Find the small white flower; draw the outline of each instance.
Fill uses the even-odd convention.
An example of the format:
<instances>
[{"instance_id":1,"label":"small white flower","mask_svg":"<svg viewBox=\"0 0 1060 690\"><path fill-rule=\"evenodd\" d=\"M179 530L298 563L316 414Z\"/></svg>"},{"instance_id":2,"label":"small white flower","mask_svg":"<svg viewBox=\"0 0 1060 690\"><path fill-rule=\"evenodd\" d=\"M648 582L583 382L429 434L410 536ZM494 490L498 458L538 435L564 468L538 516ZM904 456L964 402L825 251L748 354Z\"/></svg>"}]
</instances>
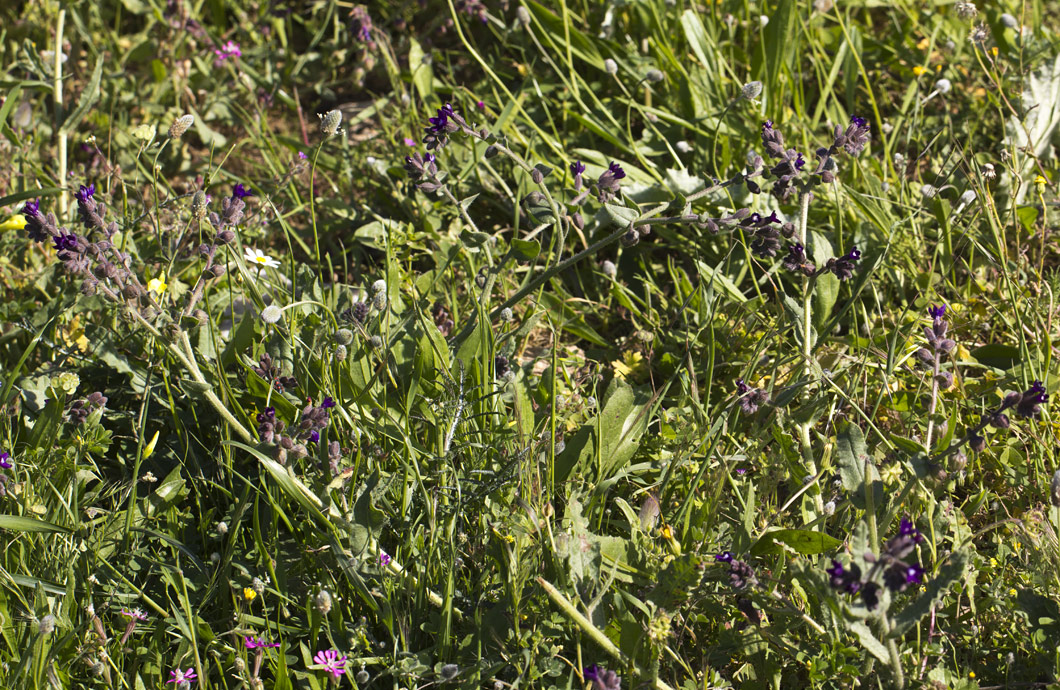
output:
<instances>
[{"instance_id":1,"label":"small white flower","mask_svg":"<svg viewBox=\"0 0 1060 690\"><path fill-rule=\"evenodd\" d=\"M945 94L951 91L952 87L950 80L943 78L938 80L935 84L935 90L941 94Z\"/></svg>"},{"instance_id":2,"label":"small white flower","mask_svg":"<svg viewBox=\"0 0 1060 690\"><path fill-rule=\"evenodd\" d=\"M680 140L675 143L675 147L679 153L685 154L690 153L693 149L691 144L687 141L683 140Z\"/></svg>"},{"instance_id":3,"label":"small white flower","mask_svg":"<svg viewBox=\"0 0 1060 690\"><path fill-rule=\"evenodd\" d=\"M767 26L770 20L769 16L761 15L759 18L759 22L761 26L763 28Z\"/></svg>"},{"instance_id":4,"label":"small white flower","mask_svg":"<svg viewBox=\"0 0 1060 690\"><path fill-rule=\"evenodd\" d=\"M278 322L282 316L282 312L281 308L275 305L268 305L261 313L261 319L268 324L273 324Z\"/></svg>"},{"instance_id":5,"label":"small white flower","mask_svg":"<svg viewBox=\"0 0 1060 690\"><path fill-rule=\"evenodd\" d=\"M278 261L257 249L247 247L245 250L245 259L248 264L252 264L262 268L275 268L281 265Z\"/></svg>"}]
</instances>

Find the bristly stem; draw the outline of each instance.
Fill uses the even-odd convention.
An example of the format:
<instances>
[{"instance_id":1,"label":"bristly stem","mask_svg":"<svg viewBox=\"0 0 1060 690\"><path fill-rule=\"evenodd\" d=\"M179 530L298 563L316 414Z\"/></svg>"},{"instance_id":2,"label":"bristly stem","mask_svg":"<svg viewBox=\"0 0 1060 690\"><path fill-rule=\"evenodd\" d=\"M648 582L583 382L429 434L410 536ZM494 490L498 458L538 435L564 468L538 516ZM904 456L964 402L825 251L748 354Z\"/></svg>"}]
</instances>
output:
<instances>
[{"instance_id":1,"label":"bristly stem","mask_svg":"<svg viewBox=\"0 0 1060 690\"><path fill-rule=\"evenodd\" d=\"M802 350L804 370L809 371L812 354L811 330L812 326L812 281L808 280L804 286L802 325ZM807 475L812 477L817 475L817 469L814 457L810 432L811 422L806 420L799 425L800 448ZM811 196L810 191L803 191L800 197L800 218L798 228L799 243L808 250L808 215ZM814 498L818 513L823 508L823 504L820 492L816 492Z\"/></svg>"},{"instance_id":2,"label":"bristly stem","mask_svg":"<svg viewBox=\"0 0 1060 690\"><path fill-rule=\"evenodd\" d=\"M67 134L63 128L63 117L62 50L65 16L65 9L60 9L58 16L56 28L56 38L53 73L53 90L55 127L58 139L58 167L59 177L58 184L60 188L59 203L60 217L65 218L68 210L67 175Z\"/></svg>"}]
</instances>

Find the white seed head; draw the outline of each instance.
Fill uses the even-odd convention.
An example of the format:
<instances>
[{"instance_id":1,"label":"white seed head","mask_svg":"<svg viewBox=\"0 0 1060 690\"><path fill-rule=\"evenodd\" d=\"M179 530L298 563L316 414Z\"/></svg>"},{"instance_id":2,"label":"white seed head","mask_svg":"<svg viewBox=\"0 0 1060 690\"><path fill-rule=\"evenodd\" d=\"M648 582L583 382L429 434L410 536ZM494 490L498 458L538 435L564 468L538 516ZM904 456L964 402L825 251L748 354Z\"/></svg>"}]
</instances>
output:
<instances>
[{"instance_id":1,"label":"white seed head","mask_svg":"<svg viewBox=\"0 0 1060 690\"><path fill-rule=\"evenodd\" d=\"M741 95L744 99L751 100L757 98L761 93L763 89L762 82L756 80L743 85L741 89Z\"/></svg>"},{"instance_id":2,"label":"white seed head","mask_svg":"<svg viewBox=\"0 0 1060 690\"><path fill-rule=\"evenodd\" d=\"M531 24L531 18L528 10L524 6L520 5L517 9L516 14L519 23L525 26Z\"/></svg>"},{"instance_id":3,"label":"white seed head","mask_svg":"<svg viewBox=\"0 0 1060 690\"><path fill-rule=\"evenodd\" d=\"M956 5L956 12L958 16L963 19L967 19L974 18L978 13L978 8L973 2L958 2Z\"/></svg>"},{"instance_id":4,"label":"white seed head","mask_svg":"<svg viewBox=\"0 0 1060 690\"><path fill-rule=\"evenodd\" d=\"M615 60L608 58L604 60L604 68L606 73L610 75L615 75L618 71L618 66Z\"/></svg>"},{"instance_id":5,"label":"white seed head","mask_svg":"<svg viewBox=\"0 0 1060 690\"><path fill-rule=\"evenodd\" d=\"M321 117L321 130L328 138L339 133L342 120L342 112L339 110L332 110Z\"/></svg>"},{"instance_id":6,"label":"white seed head","mask_svg":"<svg viewBox=\"0 0 1060 690\"><path fill-rule=\"evenodd\" d=\"M49 614L40 619L39 624L39 630L42 635L48 635L54 631L56 624L55 617Z\"/></svg>"},{"instance_id":7,"label":"white seed head","mask_svg":"<svg viewBox=\"0 0 1060 690\"><path fill-rule=\"evenodd\" d=\"M268 324L273 324L278 322L282 316L282 309L276 305L269 305L261 312L261 319Z\"/></svg>"},{"instance_id":8,"label":"white seed head","mask_svg":"<svg viewBox=\"0 0 1060 690\"><path fill-rule=\"evenodd\" d=\"M327 590L323 589L315 596L315 605L317 609L321 614L326 615L328 614L332 607L332 598L330 594Z\"/></svg>"},{"instance_id":9,"label":"white seed head","mask_svg":"<svg viewBox=\"0 0 1060 690\"><path fill-rule=\"evenodd\" d=\"M935 89L938 93L942 94L946 94L950 92L952 88L951 81L945 78L943 78L938 80L935 84Z\"/></svg>"},{"instance_id":10,"label":"white seed head","mask_svg":"<svg viewBox=\"0 0 1060 690\"><path fill-rule=\"evenodd\" d=\"M692 145L688 141L680 140L675 143L675 147L679 153L685 154L690 153L693 149Z\"/></svg>"},{"instance_id":11,"label":"white seed head","mask_svg":"<svg viewBox=\"0 0 1060 690\"><path fill-rule=\"evenodd\" d=\"M371 287L373 294L379 293L385 291L387 286L385 280L380 279L373 282Z\"/></svg>"},{"instance_id":12,"label":"white seed head","mask_svg":"<svg viewBox=\"0 0 1060 690\"><path fill-rule=\"evenodd\" d=\"M662 81L666 77L660 70L656 69L649 69L645 75L646 80L652 83L657 83Z\"/></svg>"},{"instance_id":13,"label":"white seed head","mask_svg":"<svg viewBox=\"0 0 1060 690\"><path fill-rule=\"evenodd\" d=\"M219 521L216 527L217 533L222 536L226 535L229 530L227 522L223 521Z\"/></svg>"},{"instance_id":14,"label":"white seed head","mask_svg":"<svg viewBox=\"0 0 1060 690\"><path fill-rule=\"evenodd\" d=\"M823 508L825 515L830 516L835 513L836 505L834 501L829 501L824 504Z\"/></svg>"},{"instance_id":15,"label":"white seed head","mask_svg":"<svg viewBox=\"0 0 1060 690\"><path fill-rule=\"evenodd\" d=\"M920 193L927 198L931 198L935 197L938 192L937 188L930 184L924 184L920 189Z\"/></svg>"},{"instance_id":16,"label":"white seed head","mask_svg":"<svg viewBox=\"0 0 1060 690\"><path fill-rule=\"evenodd\" d=\"M996 171L994 165L990 163L987 163L982 166L982 174L985 179L994 179L996 176Z\"/></svg>"},{"instance_id":17,"label":"white seed head","mask_svg":"<svg viewBox=\"0 0 1060 690\"><path fill-rule=\"evenodd\" d=\"M761 27L766 27L771 19L769 17L765 15L761 15L759 18L759 22Z\"/></svg>"},{"instance_id":18,"label":"white seed head","mask_svg":"<svg viewBox=\"0 0 1060 690\"><path fill-rule=\"evenodd\" d=\"M611 278L615 278L617 274L617 267L613 262L609 260L605 260L601 266L601 271L607 276Z\"/></svg>"},{"instance_id":19,"label":"white seed head","mask_svg":"<svg viewBox=\"0 0 1060 690\"><path fill-rule=\"evenodd\" d=\"M509 322L513 321L514 317L513 312L510 308L506 307L500 312L500 317L503 322Z\"/></svg>"}]
</instances>

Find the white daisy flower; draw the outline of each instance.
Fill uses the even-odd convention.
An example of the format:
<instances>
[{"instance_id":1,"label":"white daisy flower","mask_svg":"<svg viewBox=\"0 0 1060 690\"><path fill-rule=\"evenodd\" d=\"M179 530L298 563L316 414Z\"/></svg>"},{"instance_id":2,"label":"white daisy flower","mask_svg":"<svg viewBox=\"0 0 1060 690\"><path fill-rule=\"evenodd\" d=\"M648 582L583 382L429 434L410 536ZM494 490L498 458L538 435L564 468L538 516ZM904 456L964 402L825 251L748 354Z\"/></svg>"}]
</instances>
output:
<instances>
[{"instance_id":1,"label":"white daisy flower","mask_svg":"<svg viewBox=\"0 0 1060 690\"><path fill-rule=\"evenodd\" d=\"M280 262L269 256L257 249L245 247L245 259L248 264L254 265L260 268L276 268L281 266Z\"/></svg>"}]
</instances>

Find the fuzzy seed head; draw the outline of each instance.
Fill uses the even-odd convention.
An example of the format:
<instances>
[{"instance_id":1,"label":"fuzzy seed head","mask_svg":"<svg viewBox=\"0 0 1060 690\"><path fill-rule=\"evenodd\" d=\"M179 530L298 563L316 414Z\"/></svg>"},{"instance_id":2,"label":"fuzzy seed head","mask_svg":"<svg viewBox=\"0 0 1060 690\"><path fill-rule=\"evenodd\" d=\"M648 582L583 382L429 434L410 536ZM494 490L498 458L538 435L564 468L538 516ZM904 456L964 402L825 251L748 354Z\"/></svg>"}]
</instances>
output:
<instances>
[{"instance_id":1,"label":"fuzzy seed head","mask_svg":"<svg viewBox=\"0 0 1060 690\"><path fill-rule=\"evenodd\" d=\"M342 112L339 110L332 110L321 117L321 130L327 138L339 133L342 120Z\"/></svg>"},{"instance_id":2,"label":"fuzzy seed head","mask_svg":"<svg viewBox=\"0 0 1060 690\"><path fill-rule=\"evenodd\" d=\"M268 324L274 324L278 322L282 316L282 309L276 305L269 305L261 312L261 317L264 322Z\"/></svg>"},{"instance_id":3,"label":"fuzzy seed head","mask_svg":"<svg viewBox=\"0 0 1060 690\"><path fill-rule=\"evenodd\" d=\"M194 122L194 116L190 114L185 114L180 117L175 119L168 130L168 136L172 139L177 139L181 138Z\"/></svg>"},{"instance_id":4,"label":"fuzzy seed head","mask_svg":"<svg viewBox=\"0 0 1060 690\"><path fill-rule=\"evenodd\" d=\"M762 92L763 86L761 81L752 81L742 86L741 91L741 96L747 100L753 100L759 96Z\"/></svg>"},{"instance_id":5,"label":"fuzzy seed head","mask_svg":"<svg viewBox=\"0 0 1060 690\"><path fill-rule=\"evenodd\" d=\"M618 66L615 60L608 58L604 60L604 68L606 73L613 76L617 74L618 70Z\"/></svg>"}]
</instances>

